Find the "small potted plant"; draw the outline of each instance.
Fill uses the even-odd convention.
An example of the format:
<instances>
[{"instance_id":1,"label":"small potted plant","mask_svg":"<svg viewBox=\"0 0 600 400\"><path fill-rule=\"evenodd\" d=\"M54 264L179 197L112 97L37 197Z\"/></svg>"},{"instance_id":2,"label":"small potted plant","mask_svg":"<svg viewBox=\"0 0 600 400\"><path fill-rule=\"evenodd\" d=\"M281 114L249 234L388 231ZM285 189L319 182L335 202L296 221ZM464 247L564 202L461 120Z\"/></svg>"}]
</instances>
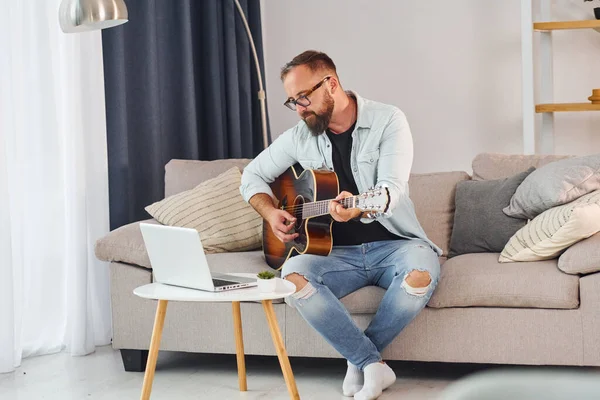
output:
<instances>
[{"instance_id":1,"label":"small potted plant","mask_svg":"<svg viewBox=\"0 0 600 400\"><path fill-rule=\"evenodd\" d=\"M257 274L257 281L258 287L260 292L266 293L270 292L274 292L276 287L276 281L274 273L270 271L265 270Z\"/></svg>"}]
</instances>

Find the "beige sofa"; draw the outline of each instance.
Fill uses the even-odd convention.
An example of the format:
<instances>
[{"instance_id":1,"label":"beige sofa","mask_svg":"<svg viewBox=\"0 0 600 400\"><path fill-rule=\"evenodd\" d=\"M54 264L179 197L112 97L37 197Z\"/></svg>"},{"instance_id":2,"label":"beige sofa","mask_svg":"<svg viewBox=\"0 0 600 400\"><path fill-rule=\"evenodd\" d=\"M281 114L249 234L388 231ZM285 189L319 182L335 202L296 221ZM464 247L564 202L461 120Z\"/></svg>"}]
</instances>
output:
<instances>
[{"instance_id":1,"label":"beige sofa","mask_svg":"<svg viewBox=\"0 0 600 400\"><path fill-rule=\"evenodd\" d=\"M438 287L426 309L408 326L384 352L385 359L451 362L552 365L600 365L600 273L584 275L568 275L557 269L557 260L538 262L498 264L498 253L465 254L448 260L442 259L442 274ZM152 272L137 222L115 230L96 243L96 256L110 263L113 332L113 347L121 350L126 370L143 370L150 342L156 302L136 297L133 293L135 287L152 282ZM447 253L453 220L455 185L467 179L495 179L508 176L533 166L539 167L560 156L506 156L495 154L480 154L473 161L473 173L447 172L411 175L410 192L419 219L428 236ZM161 346L162 350L207 353L235 353L231 305L224 303L173 303L169 305ZM289 356L340 357L302 318L296 310L279 301L274 307ZM243 168L249 160L188 161L172 160L165 167L165 196L189 189L235 165ZM242 319L246 354L276 355L261 304L242 304ZM212 269L222 272L257 272L266 268L261 251L207 255ZM384 293L379 287L366 287L345 297L342 301L360 326L367 327Z\"/></svg>"}]
</instances>

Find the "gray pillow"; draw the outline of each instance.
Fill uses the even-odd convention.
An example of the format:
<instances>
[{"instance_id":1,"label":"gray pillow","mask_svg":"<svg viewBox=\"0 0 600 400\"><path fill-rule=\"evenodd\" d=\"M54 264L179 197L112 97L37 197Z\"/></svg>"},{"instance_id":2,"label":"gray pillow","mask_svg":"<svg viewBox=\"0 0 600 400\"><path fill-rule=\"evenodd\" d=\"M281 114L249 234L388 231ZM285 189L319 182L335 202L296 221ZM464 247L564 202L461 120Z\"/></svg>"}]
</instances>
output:
<instances>
[{"instance_id":1,"label":"gray pillow","mask_svg":"<svg viewBox=\"0 0 600 400\"><path fill-rule=\"evenodd\" d=\"M471 253L492 252L499 253L514 234L526 224L526 220L507 216L502 209L507 206L518 187L536 168L532 167L527 170L508 178L493 180L459 182L456 187L454 223L451 236L448 258L463 254Z\"/></svg>"},{"instance_id":2,"label":"gray pillow","mask_svg":"<svg viewBox=\"0 0 600 400\"><path fill-rule=\"evenodd\" d=\"M588 156L569 158L544 165L528 176L515 193L508 206L504 209L504 213L509 216L526 219L532 219L548 209L568 203L593 191L600 189L600 154Z\"/></svg>"}]
</instances>

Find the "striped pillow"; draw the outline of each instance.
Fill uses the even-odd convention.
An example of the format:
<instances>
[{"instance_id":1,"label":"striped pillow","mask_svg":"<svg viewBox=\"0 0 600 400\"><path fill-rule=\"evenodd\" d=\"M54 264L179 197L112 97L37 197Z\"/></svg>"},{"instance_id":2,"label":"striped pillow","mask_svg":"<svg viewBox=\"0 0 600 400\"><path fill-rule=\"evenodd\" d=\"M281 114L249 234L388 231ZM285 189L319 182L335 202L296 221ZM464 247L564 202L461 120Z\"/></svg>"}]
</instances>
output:
<instances>
[{"instance_id":1,"label":"striped pillow","mask_svg":"<svg viewBox=\"0 0 600 400\"><path fill-rule=\"evenodd\" d=\"M600 190L596 190L567 204L551 208L536 217L514 234L504 248L499 258L499 262L532 261L551 259L559 256L567 248L577 242L591 236L600 231Z\"/></svg>"},{"instance_id":2,"label":"striped pillow","mask_svg":"<svg viewBox=\"0 0 600 400\"><path fill-rule=\"evenodd\" d=\"M242 197L239 190L241 182L241 173L238 167L234 167L216 177L203 182L194 188L171 196L145 207L146 211L159 222L165 225L195 228L199 233L206 253L214 253L255 250L262 246L262 218Z\"/></svg>"}]
</instances>

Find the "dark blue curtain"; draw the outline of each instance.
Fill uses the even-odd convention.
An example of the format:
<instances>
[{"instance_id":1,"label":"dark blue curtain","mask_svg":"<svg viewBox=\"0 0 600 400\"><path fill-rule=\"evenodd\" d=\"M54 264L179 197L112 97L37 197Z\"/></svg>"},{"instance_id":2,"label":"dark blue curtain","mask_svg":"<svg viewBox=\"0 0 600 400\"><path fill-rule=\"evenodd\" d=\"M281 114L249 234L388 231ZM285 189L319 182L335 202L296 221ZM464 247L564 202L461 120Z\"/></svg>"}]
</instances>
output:
<instances>
[{"instance_id":1,"label":"dark blue curtain","mask_svg":"<svg viewBox=\"0 0 600 400\"><path fill-rule=\"evenodd\" d=\"M258 84L253 57L243 23L232 0L126 0L130 20L126 24L102 31L105 80L111 229L148 217L145 206L164 197L164 165L172 158L210 160L228 158L252 158L263 149L259 102L257 98ZM264 76L263 51L259 0L240 0L252 32Z\"/></svg>"}]
</instances>

